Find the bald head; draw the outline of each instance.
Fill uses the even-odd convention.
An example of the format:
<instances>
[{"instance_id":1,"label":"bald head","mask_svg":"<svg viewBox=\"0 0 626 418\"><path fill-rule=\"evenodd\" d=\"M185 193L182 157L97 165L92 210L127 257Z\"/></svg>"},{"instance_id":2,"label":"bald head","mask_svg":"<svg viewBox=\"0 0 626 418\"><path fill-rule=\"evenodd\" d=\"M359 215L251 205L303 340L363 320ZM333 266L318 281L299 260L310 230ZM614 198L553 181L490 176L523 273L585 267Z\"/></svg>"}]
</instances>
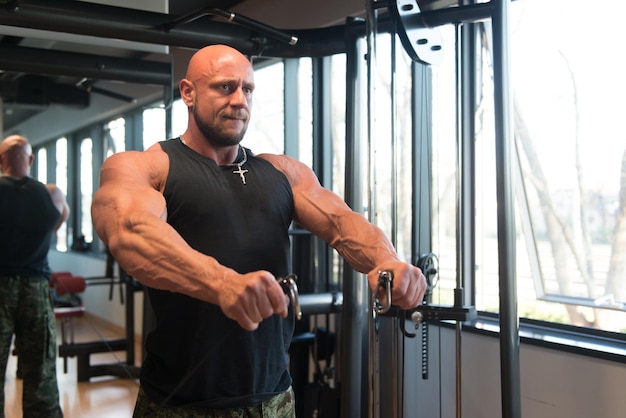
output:
<instances>
[{"instance_id":1,"label":"bald head","mask_svg":"<svg viewBox=\"0 0 626 418\"><path fill-rule=\"evenodd\" d=\"M0 170L4 176L5 175L19 178L28 176L33 159L32 150L31 146L27 139L20 135L12 135L5 138L0 144Z\"/></svg>"},{"instance_id":2,"label":"bald head","mask_svg":"<svg viewBox=\"0 0 626 418\"><path fill-rule=\"evenodd\" d=\"M5 138L0 145L0 154L4 153L6 150L18 148L28 150L29 154L31 148L29 143L27 139L20 135L12 135Z\"/></svg>"},{"instance_id":3,"label":"bald head","mask_svg":"<svg viewBox=\"0 0 626 418\"><path fill-rule=\"evenodd\" d=\"M219 72L224 65L234 65L243 68L248 68L252 72L252 65L246 56L235 49L226 45L220 45L219 44L205 47L196 52L192 57L189 62L186 75L187 80L195 81L208 72L212 74Z\"/></svg>"},{"instance_id":4,"label":"bald head","mask_svg":"<svg viewBox=\"0 0 626 418\"><path fill-rule=\"evenodd\" d=\"M252 103L252 95L254 88L254 71L251 63L246 56L235 49L225 45L211 45L196 52L189 61L186 77L180 83L181 98L188 108L188 130L182 135L186 144L205 151L216 148L225 149L227 154L226 160L230 159L230 154L237 152L236 146L243 139L249 122Z\"/></svg>"}]
</instances>

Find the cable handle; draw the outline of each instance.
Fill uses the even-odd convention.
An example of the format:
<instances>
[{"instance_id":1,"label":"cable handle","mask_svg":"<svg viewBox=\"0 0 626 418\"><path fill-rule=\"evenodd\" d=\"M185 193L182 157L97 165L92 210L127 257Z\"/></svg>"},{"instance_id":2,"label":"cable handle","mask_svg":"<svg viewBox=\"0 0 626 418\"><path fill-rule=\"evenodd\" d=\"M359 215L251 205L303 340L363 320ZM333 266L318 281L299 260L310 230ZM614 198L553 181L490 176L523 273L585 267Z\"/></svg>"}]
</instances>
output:
<instances>
[{"instance_id":1,"label":"cable handle","mask_svg":"<svg viewBox=\"0 0 626 418\"><path fill-rule=\"evenodd\" d=\"M283 278L279 277L277 280L285 292L289 297L297 320L302 320L302 314L301 307L299 301L299 295L298 288L296 282L298 277L292 273Z\"/></svg>"},{"instance_id":2,"label":"cable handle","mask_svg":"<svg viewBox=\"0 0 626 418\"><path fill-rule=\"evenodd\" d=\"M379 314L385 314L390 310L392 301L391 298L391 293L393 281L394 276L392 271L388 270L378 272L379 276L376 290L374 294L374 310ZM381 290L384 295L383 304L376 296Z\"/></svg>"}]
</instances>

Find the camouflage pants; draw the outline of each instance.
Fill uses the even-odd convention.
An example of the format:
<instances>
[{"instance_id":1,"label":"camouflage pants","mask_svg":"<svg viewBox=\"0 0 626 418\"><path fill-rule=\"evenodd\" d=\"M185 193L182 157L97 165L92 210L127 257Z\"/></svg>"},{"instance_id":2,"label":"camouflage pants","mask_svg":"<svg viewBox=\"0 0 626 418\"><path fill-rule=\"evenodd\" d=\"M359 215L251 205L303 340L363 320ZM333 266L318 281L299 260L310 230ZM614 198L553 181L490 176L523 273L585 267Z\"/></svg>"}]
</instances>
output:
<instances>
[{"instance_id":1,"label":"camouflage pants","mask_svg":"<svg viewBox=\"0 0 626 418\"><path fill-rule=\"evenodd\" d=\"M225 409L214 409L194 407L160 407L149 399L143 390L140 388L133 416L133 418L295 418L295 400L292 388L281 394L275 396L262 404L250 407L233 408Z\"/></svg>"},{"instance_id":2,"label":"camouflage pants","mask_svg":"<svg viewBox=\"0 0 626 418\"><path fill-rule=\"evenodd\" d=\"M0 368L5 374L12 340L14 334L20 371L23 381L22 409L24 418L55 418L63 416L60 406L56 370L56 326L48 280L44 277L27 277L12 276L8 277L0 277ZM0 393L0 416L4 418L4 389Z\"/></svg>"}]
</instances>

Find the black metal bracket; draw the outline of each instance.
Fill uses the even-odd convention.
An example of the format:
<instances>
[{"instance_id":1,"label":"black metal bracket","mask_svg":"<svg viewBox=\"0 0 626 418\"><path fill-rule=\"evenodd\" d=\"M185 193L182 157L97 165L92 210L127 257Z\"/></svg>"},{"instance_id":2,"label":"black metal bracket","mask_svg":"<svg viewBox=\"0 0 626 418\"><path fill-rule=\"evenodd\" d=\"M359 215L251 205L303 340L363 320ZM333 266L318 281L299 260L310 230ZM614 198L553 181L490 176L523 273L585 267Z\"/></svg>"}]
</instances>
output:
<instances>
[{"instance_id":1,"label":"black metal bracket","mask_svg":"<svg viewBox=\"0 0 626 418\"><path fill-rule=\"evenodd\" d=\"M442 321L451 321L462 322L469 321L477 317L477 312L474 306L465 306L459 307L444 305L421 304L417 307L409 310L403 310L393 305L385 315L398 317L404 320L411 320L417 327L421 324L426 324L427 322ZM406 329L403 329L403 335L410 338L414 338L417 334L408 332Z\"/></svg>"},{"instance_id":2,"label":"black metal bracket","mask_svg":"<svg viewBox=\"0 0 626 418\"><path fill-rule=\"evenodd\" d=\"M397 0L395 1L389 1L388 9L396 25L396 29L403 45L406 51L413 60L427 64L437 64L441 62L443 54L443 41L441 36L437 30L427 26L416 0Z\"/></svg>"},{"instance_id":3,"label":"black metal bracket","mask_svg":"<svg viewBox=\"0 0 626 418\"><path fill-rule=\"evenodd\" d=\"M465 322L476 318L477 314L475 307L471 306L464 306L458 307L454 306L434 305L421 305L413 309L406 312L406 318L411 320L417 324L429 321L450 321Z\"/></svg>"},{"instance_id":4,"label":"black metal bracket","mask_svg":"<svg viewBox=\"0 0 626 418\"><path fill-rule=\"evenodd\" d=\"M417 337L417 332L410 332L406 328L406 321L409 320L415 324L416 331L421 325L422 329L422 379L428 379L428 354L429 334L428 330L429 322L440 321L448 321L465 322L476 318L477 312L474 306L465 306L461 305L457 306L436 305L431 303L432 293L438 282L438 259L436 255L432 253L420 254L415 263L426 277L427 289L422 304L412 309L406 310L402 310L396 306L392 306L383 314L387 316L394 316L403 320L399 321L402 334L408 338L413 338ZM462 298L458 298L455 291L455 302L461 303Z\"/></svg>"}]
</instances>

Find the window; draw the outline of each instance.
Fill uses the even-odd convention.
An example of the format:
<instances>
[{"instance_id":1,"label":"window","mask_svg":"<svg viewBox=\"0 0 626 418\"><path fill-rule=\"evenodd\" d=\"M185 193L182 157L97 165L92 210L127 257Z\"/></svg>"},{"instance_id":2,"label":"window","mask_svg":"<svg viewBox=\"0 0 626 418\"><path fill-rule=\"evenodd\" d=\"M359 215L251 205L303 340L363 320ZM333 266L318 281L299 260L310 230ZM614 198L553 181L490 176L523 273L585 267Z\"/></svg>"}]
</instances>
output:
<instances>
[{"instance_id":1,"label":"window","mask_svg":"<svg viewBox=\"0 0 626 418\"><path fill-rule=\"evenodd\" d=\"M182 134L186 131L188 122L187 111L187 107L181 99L178 99L173 102L171 110L172 116L172 133L173 137L177 137Z\"/></svg>"},{"instance_id":2,"label":"window","mask_svg":"<svg viewBox=\"0 0 626 418\"><path fill-rule=\"evenodd\" d=\"M402 259L409 262L414 261L411 253L412 209L412 193L413 179L412 166L415 162L411 159L413 154L412 135L413 124L419 122L413 120L411 115L412 91L410 87L412 80L411 72L412 61L402 48L399 39L388 34L376 36L376 71L377 75L374 86L375 98L372 103L374 119L372 146L373 157L370 162L374 172L372 176L375 183L372 187L376 189L375 202L376 206L376 222L388 235Z\"/></svg>"},{"instance_id":3,"label":"window","mask_svg":"<svg viewBox=\"0 0 626 418\"><path fill-rule=\"evenodd\" d=\"M595 2L593 8L581 1L552 1L525 0L511 3L511 92L514 101L515 161L514 185L515 195L518 307L520 317L619 332L626 332L626 284L624 280L626 243L624 236L626 221L625 183L619 181L625 176L626 143L622 137L621 119L624 112L623 98L626 94L626 82L620 74L620 55L619 10L626 7L610 1ZM486 36L480 60L482 75L476 119L476 306L480 311L498 312L498 267L496 225L494 112L490 36ZM434 173L437 184L433 231L440 260L440 299L449 303L449 289L454 287L455 262L456 158L454 123L454 62L449 60L434 69ZM454 50L454 28L445 28L448 50ZM613 10L608 15L602 10Z\"/></svg>"},{"instance_id":4,"label":"window","mask_svg":"<svg viewBox=\"0 0 626 418\"><path fill-rule=\"evenodd\" d=\"M105 126L104 131L105 135L104 136L106 153L106 157L108 157L115 153L125 151L126 147L125 141L126 137L125 127L126 129L125 118L121 117L109 122Z\"/></svg>"},{"instance_id":5,"label":"window","mask_svg":"<svg viewBox=\"0 0 626 418\"><path fill-rule=\"evenodd\" d=\"M86 248L93 240L93 234L94 234L91 217L91 207L93 192L93 167L92 163L93 159L93 143L92 139L88 137L81 140L80 145L80 209L80 234L74 240L83 240ZM80 247L80 243L77 243Z\"/></svg>"},{"instance_id":6,"label":"window","mask_svg":"<svg viewBox=\"0 0 626 418\"><path fill-rule=\"evenodd\" d=\"M55 183L63 193L67 196L69 192L68 187L68 161L67 138L63 137L55 140L55 154L56 158ZM59 251L67 251L68 247L68 235L71 236L71 228L68 228L66 224L63 224L58 230L56 236L56 249Z\"/></svg>"},{"instance_id":7,"label":"window","mask_svg":"<svg viewBox=\"0 0 626 418\"><path fill-rule=\"evenodd\" d=\"M47 149L43 147L36 151L37 173L37 180L45 184L47 183Z\"/></svg>"},{"instance_id":8,"label":"window","mask_svg":"<svg viewBox=\"0 0 626 418\"><path fill-rule=\"evenodd\" d=\"M246 135L241 144L251 149L255 154L266 153L280 154L284 152L284 122L283 118L284 110L283 90L284 70L282 62L255 70L255 89L253 93L253 103L251 113L251 117Z\"/></svg>"},{"instance_id":9,"label":"window","mask_svg":"<svg viewBox=\"0 0 626 418\"><path fill-rule=\"evenodd\" d=\"M308 58L300 58L298 61L297 89L298 93L298 145L299 153L298 157L299 161L313 168L313 91L313 76L312 59Z\"/></svg>"},{"instance_id":10,"label":"window","mask_svg":"<svg viewBox=\"0 0 626 418\"><path fill-rule=\"evenodd\" d=\"M519 246L526 247L530 267L525 275L534 283L535 302L531 291L520 295L520 309L523 316L540 319L548 315L554 321L615 331L626 332L626 280L626 262L623 256L626 251L626 202L623 198L626 187L624 183L626 148L621 125L624 110L623 99L626 94L626 81L619 69L622 65L620 55L623 34L619 30L619 17L626 8L622 3L606 0L594 2L593 8L583 1L558 1L546 3L535 0L526 0L512 7L512 68L516 142L521 174L520 195L526 199L518 209L524 240ZM583 25L595 34L590 38L579 30Z\"/></svg>"},{"instance_id":11,"label":"window","mask_svg":"<svg viewBox=\"0 0 626 418\"><path fill-rule=\"evenodd\" d=\"M331 58L331 72L332 76L331 81L331 109L330 113L331 121L331 126L333 163L332 170L333 175L332 190L341 197L345 197L345 146L346 124L345 120L346 116L346 57L344 54L336 55Z\"/></svg>"},{"instance_id":12,"label":"window","mask_svg":"<svg viewBox=\"0 0 626 418\"><path fill-rule=\"evenodd\" d=\"M154 144L166 139L166 116L165 109L159 107L155 108L150 108L143 111L143 150L147 149Z\"/></svg>"},{"instance_id":13,"label":"window","mask_svg":"<svg viewBox=\"0 0 626 418\"><path fill-rule=\"evenodd\" d=\"M63 137L58 139L55 143L56 168L55 175L56 179L55 182L59 188L67 194L68 192L68 163L67 138Z\"/></svg>"}]
</instances>

